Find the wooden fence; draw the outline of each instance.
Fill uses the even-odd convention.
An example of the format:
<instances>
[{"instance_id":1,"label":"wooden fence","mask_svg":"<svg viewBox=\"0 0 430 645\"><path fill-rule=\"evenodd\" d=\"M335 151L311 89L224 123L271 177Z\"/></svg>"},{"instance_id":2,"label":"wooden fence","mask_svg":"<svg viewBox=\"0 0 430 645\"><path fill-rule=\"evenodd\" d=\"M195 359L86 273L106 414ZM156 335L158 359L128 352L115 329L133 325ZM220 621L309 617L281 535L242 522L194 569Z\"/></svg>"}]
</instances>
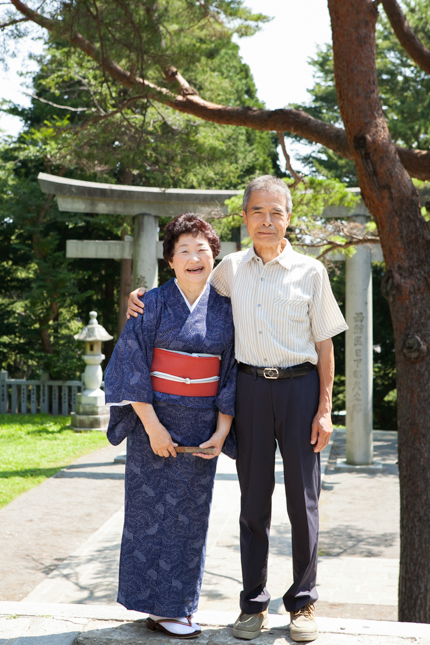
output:
<instances>
[{"instance_id":1,"label":"wooden fence","mask_svg":"<svg viewBox=\"0 0 430 645\"><path fill-rule=\"evenodd\" d=\"M84 390L83 373L80 381L76 380L61 381L49 379L48 375L43 375L40 380L8 379L8 371L0 371L0 413L35 413L39 412L65 416L75 411L78 393Z\"/></svg>"}]
</instances>

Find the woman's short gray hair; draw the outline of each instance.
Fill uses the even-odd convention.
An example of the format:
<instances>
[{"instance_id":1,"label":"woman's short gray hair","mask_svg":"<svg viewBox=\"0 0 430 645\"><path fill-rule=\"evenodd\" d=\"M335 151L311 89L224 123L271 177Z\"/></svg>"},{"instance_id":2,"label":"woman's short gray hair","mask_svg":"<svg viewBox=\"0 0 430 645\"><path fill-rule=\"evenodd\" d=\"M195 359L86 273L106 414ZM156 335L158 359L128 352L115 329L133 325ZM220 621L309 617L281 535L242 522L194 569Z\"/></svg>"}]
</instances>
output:
<instances>
[{"instance_id":1,"label":"woman's short gray hair","mask_svg":"<svg viewBox=\"0 0 430 645\"><path fill-rule=\"evenodd\" d=\"M292 200L290 191L285 182L278 178L270 175L264 175L254 179L246 186L243 198L243 210L246 212L250 197L252 192L259 191L267 191L275 193L280 193L285 196L286 208L288 215L292 210Z\"/></svg>"}]
</instances>

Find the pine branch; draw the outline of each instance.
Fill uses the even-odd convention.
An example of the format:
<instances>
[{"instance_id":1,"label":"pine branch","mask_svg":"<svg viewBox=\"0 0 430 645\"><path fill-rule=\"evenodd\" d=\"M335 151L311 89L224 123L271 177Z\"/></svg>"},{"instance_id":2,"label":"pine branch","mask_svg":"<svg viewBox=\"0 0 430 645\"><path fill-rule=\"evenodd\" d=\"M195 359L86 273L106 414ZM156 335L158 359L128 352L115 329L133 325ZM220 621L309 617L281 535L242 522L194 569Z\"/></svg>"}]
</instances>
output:
<instances>
[{"instance_id":1,"label":"pine branch","mask_svg":"<svg viewBox=\"0 0 430 645\"><path fill-rule=\"evenodd\" d=\"M62 105L54 103L46 99L41 98L34 94L26 92L21 92L24 94L34 99L44 103L52 106L52 107L64 110L76 112L81 112L90 111L90 109L85 107L83 108L74 108L66 105Z\"/></svg>"},{"instance_id":2,"label":"pine branch","mask_svg":"<svg viewBox=\"0 0 430 645\"><path fill-rule=\"evenodd\" d=\"M291 188L295 188L299 183L304 182L304 177L295 171L292 166L290 156L286 148L285 140L283 132L277 131L278 140L279 140L283 153L286 163L286 167L294 179L294 183L292 184Z\"/></svg>"},{"instance_id":3,"label":"pine branch","mask_svg":"<svg viewBox=\"0 0 430 645\"><path fill-rule=\"evenodd\" d=\"M402 46L415 63L426 73L430 75L430 51L418 38L409 24L397 1L398 0L381 0L383 6L394 32Z\"/></svg>"},{"instance_id":4,"label":"pine branch","mask_svg":"<svg viewBox=\"0 0 430 645\"><path fill-rule=\"evenodd\" d=\"M6 29L8 27L21 23L30 21L30 19L28 18L22 18L18 19L15 19L11 21L6 23L0 24L0 30Z\"/></svg>"}]
</instances>

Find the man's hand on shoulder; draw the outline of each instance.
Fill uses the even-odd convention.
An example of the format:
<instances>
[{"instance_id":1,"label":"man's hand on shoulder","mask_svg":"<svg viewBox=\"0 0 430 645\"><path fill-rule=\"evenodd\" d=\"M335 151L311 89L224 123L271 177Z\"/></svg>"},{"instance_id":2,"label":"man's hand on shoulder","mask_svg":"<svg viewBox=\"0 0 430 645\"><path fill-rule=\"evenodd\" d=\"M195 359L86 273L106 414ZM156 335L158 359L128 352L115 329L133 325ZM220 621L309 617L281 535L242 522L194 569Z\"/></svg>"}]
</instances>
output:
<instances>
[{"instance_id":1,"label":"man's hand on shoulder","mask_svg":"<svg viewBox=\"0 0 430 645\"><path fill-rule=\"evenodd\" d=\"M129 296L128 302L128 306L126 314L129 320L131 316L136 317L140 314L144 314L144 304L140 301L139 296L142 296L148 291L144 288L140 288L131 292Z\"/></svg>"},{"instance_id":2,"label":"man's hand on shoulder","mask_svg":"<svg viewBox=\"0 0 430 645\"><path fill-rule=\"evenodd\" d=\"M311 443L314 447L314 453L320 452L328 445L333 429L332 421L330 412L320 412L318 411L313 420L312 426Z\"/></svg>"}]
</instances>

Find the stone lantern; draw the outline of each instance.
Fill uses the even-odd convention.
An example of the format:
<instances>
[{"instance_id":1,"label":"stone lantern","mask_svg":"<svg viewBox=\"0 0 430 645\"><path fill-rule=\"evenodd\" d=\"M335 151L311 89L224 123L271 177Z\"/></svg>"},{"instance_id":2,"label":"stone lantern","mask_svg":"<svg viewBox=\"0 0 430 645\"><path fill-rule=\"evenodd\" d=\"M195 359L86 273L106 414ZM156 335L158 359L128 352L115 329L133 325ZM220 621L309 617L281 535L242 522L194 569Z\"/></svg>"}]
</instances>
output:
<instances>
[{"instance_id":1,"label":"stone lantern","mask_svg":"<svg viewBox=\"0 0 430 645\"><path fill-rule=\"evenodd\" d=\"M103 431L107 430L109 419L109 410L105 405L105 395L101 387L103 375L101 364L105 357L102 353L102 342L113 338L97 321L97 312L92 311L90 315L90 322L80 333L74 336L76 340L85 342L85 353L83 357L86 364L84 375L85 390L77 396L76 413L72 413L71 425L77 431L82 431L94 429Z\"/></svg>"}]
</instances>

